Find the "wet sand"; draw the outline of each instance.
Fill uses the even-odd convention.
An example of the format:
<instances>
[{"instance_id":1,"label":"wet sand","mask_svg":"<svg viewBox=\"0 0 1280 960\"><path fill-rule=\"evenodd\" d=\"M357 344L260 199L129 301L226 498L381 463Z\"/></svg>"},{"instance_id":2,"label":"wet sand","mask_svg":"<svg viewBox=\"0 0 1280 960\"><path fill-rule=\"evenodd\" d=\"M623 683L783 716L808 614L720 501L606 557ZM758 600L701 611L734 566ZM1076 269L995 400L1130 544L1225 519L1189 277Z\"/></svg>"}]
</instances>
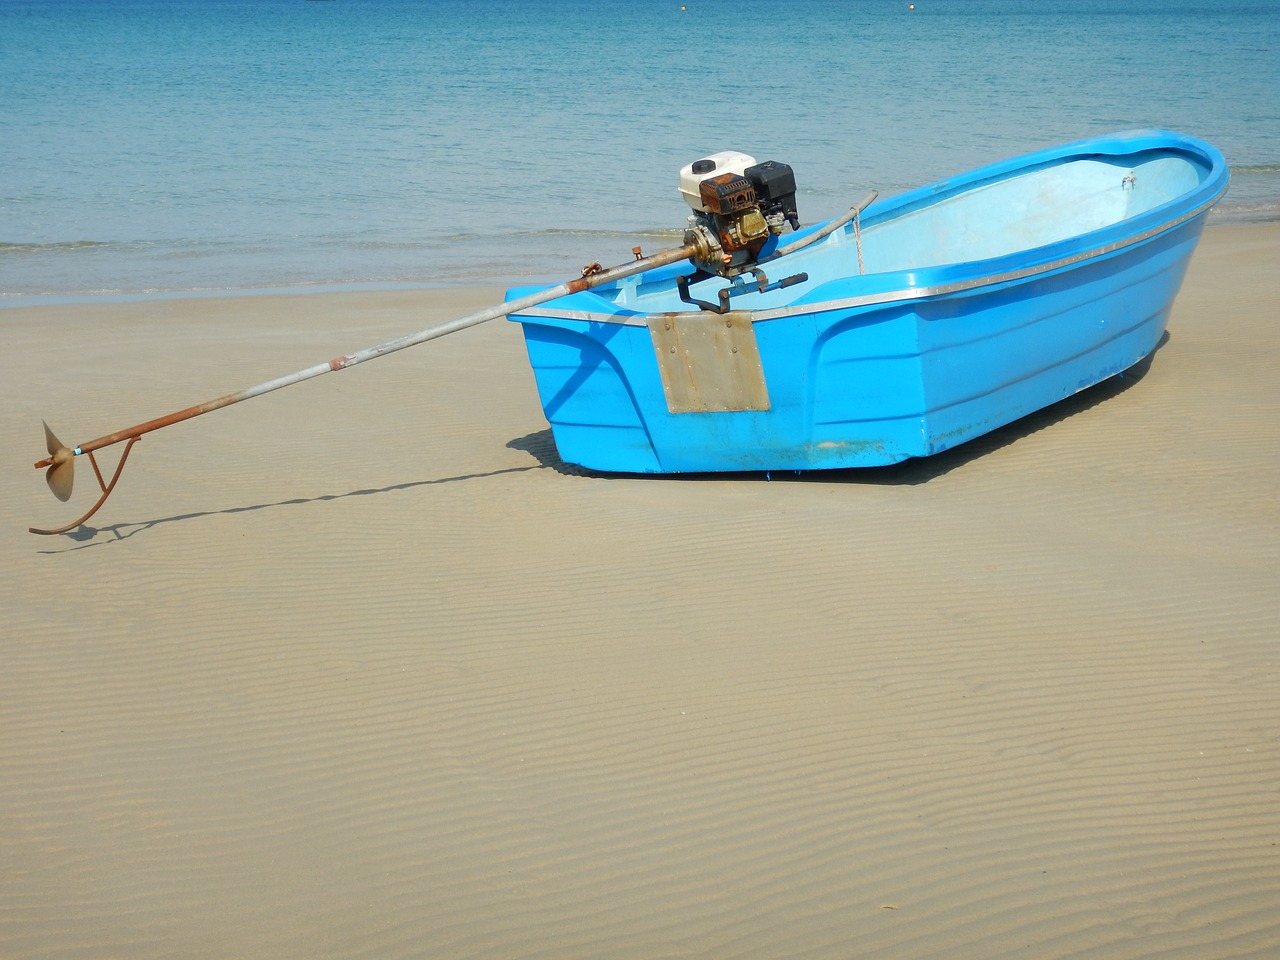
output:
<instances>
[{"instance_id":1,"label":"wet sand","mask_svg":"<svg viewBox=\"0 0 1280 960\"><path fill-rule=\"evenodd\" d=\"M1280 956L1280 519L1279 224L1210 227L1175 307L1168 338L1148 366L943 456L883 470L766 478L633 479L590 476L558 461L514 324L498 321L144 437L105 509L74 536L29 536L87 510L93 471L80 462L74 501L59 505L30 464L43 455L40 418L75 443L493 303L498 290L414 291L53 306L0 311L8 370L2 392L0 699L0 956L7 958L457 957L636 958L1258 958Z\"/></svg>"}]
</instances>

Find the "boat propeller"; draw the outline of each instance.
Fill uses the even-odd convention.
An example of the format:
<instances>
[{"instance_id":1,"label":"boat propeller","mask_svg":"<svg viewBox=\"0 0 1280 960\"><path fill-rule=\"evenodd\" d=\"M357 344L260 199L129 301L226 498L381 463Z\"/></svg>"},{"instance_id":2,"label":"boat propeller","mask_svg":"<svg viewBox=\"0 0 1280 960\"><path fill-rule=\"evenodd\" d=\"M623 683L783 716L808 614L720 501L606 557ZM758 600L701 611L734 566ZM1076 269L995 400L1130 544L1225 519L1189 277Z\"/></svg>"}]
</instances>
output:
<instances>
[{"instance_id":1,"label":"boat propeller","mask_svg":"<svg viewBox=\"0 0 1280 960\"><path fill-rule=\"evenodd\" d=\"M74 453L59 440L46 422L42 421L44 428L47 450L50 455L45 481L56 498L65 503L72 495L74 476Z\"/></svg>"},{"instance_id":2,"label":"boat propeller","mask_svg":"<svg viewBox=\"0 0 1280 960\"><path fill-rule=\"evenodd\" d=\"M73 493L75 457L87 454L99 485L100 495L90 509L75 521L55 529L29 528L31 533L49 536L67 532L83 524L99 510L116 486L133 445L146 433L279 389L376 358L553 300L673 263L688 261L696 268L680 286L682 299L707 311L726 312L730 295L781 287L805 278L803 274L768 285L759 266L815 243L856 218L878 195L872 191L844 215L781 248L776 241L784 223L797 227L791 167L771 161L759 165L746 154L721 153L689 165L681 173L681 192L694 210L682 245L645 257L634 247L634 260L605 270L595 263L583 269L582 276L520 298L344 356L100 437L71 448L62 443L45 422L46 458L35 463L36 469L46 469L45 480L58 501L67 502ZM721 293L719 305L695 299L688 294L688 284L715 276L731 280L730 287ZM110 481L104 479L93 451L127 441ZM741 279L748 273L758 280L754 285Z\"/></svg>"},{"instance_id":3,"label":"boat propeller","mask_svg":"<svg viewBox=\"0 0 1280 960\"><path fill-rule=\"evenodd\" d=\"M46 483L57 499L64 502L70 499L73 490L74 472L74 456L87 453L102 493L88 511L70 523L55 529L29 528L29 532L44 535L53 535L66 532L81 525L96 513L114 489L133 445L140 437L140 432L124 437L109 436L72 450L61 443L46 422L43 422L49 458L36 462L35 468L46 468ZM127 443L110 481L105 481L94 456L93 450L119 441L127 438Z\"/></svg>"}]
</instances>

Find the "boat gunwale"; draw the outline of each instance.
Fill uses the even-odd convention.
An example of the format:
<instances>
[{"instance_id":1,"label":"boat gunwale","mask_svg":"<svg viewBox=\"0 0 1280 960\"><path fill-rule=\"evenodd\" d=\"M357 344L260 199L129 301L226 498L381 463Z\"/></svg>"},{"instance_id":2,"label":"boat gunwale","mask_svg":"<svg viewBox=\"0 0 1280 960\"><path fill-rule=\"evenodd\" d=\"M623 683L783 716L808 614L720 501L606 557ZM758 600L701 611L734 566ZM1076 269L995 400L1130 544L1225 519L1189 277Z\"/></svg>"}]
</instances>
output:
<instances>
[{"instance_id":1,"label":"boat gunwale","mask_svg":"<svg viewBox=\"0 0 1280 960\"><path fill-rule=\"evenodd\" d=\"M1202 186L1133 217L1120 220L1092 231L988 260L957 262L879 275L887 277L897 273L950 271L1037 254L1044 255L1050 251L1157 217L1171 205L1182 204L1216 180L1222 181L1214 193L1191 209L1169 219L1160 219L1152 226L1097 245L1015 269L1004 269L946 282L905 286L861 295L761 309L745 309L734 312L755 322L955 295L1025 280L1066 269L1087 261L1103 258L1150 240L1200 217L1221 200L1229 186L1229 172L1217 148L1185 136L1161 131L1135 131L1080 142L1001 162L954 178L921 187L890 200L884 211L873 211L863 221L864 227L905 214L959 193L1008 177L1009 172L1034 169L1059 161L1105 156L1117 158L1163 147L1198 154L1210 167ZM636 326L646 325L651 317L697 316L701 311L641 312L622 308L612 313L535 307L511 315L518 323L521 317ZM1121 152L1105 153L1104 144L1126 138L1158 141Z\"/></svg>"}]
</instances>

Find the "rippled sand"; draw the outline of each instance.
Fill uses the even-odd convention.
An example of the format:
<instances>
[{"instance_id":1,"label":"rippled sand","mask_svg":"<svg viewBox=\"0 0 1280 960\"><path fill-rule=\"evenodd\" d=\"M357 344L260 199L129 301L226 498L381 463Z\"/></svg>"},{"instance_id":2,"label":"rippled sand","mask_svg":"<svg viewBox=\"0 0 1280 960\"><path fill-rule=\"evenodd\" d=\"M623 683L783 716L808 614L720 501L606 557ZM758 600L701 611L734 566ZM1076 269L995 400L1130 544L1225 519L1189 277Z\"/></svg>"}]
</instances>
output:
<instances>
[{"instance_id":1,"label":"rippled sand","mask_svg":"<svg viewBox=\"0 0 1280 960\"><path fill-rule=\"evenodd\" d=\"M890 469L781 478L614 479L584 475L557 460L515 326L501 321L161 431L138 444L116 495L80 534L38 539L24 530L71 519L94 483L84 463L72 505L54 502L30 464L43 454L40 418L75 443L494 302L495 290L166 301L6 310L0 542L0 955L7 958L456 957L637 958L1258 958L1280 956L1280 547L1278 225L1209 228L1175 309L1168 339L1148 366L947 455Z\"/></svg>"}]
</instances>

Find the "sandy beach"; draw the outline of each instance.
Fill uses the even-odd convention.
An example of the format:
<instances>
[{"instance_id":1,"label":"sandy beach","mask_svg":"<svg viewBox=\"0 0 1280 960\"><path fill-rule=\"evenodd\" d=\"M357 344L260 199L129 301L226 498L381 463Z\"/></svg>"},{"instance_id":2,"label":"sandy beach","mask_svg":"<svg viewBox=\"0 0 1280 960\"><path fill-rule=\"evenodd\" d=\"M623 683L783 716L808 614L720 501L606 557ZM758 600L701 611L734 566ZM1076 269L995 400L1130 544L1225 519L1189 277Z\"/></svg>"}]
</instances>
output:
<instances>
[{"instance_id":1,"label":"sandy beach","mask_svg":"<svg viewBox=\"0 0 1280 960\"><path fill-rule=\"evenodd\" d=\"M784 477L607 478L563 465L542 416L517 325L499 321L151 434L135 447L117 492L85 530L46 539L25 531L68 521L92 502L93 470L80 462L73 502L58 504L31 463L44 456L40 419L73 444L494 303L498 289L175 299L0 310L7 366L1 415L0 958L895 958L1273 958L1280 955L1280 377L1280 223L1209 227L1151 364L960 449L893 468Z\"/></svg>"}]
</instances>

